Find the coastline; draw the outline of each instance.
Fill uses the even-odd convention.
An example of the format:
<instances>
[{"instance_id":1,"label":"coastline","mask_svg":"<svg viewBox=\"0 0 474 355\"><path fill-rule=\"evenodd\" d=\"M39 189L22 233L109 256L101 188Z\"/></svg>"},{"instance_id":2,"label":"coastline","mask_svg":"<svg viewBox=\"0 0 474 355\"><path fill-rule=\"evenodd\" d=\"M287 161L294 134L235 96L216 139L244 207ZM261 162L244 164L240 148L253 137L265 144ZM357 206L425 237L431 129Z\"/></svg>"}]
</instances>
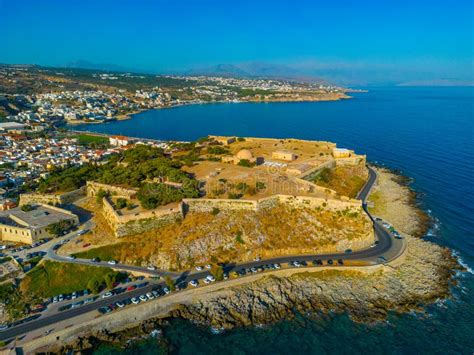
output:
<instances>
[{"instance_id":1,"label":"coastline","mask_svg":"<svg viewBox=\"0 0 474 355\"><path fill-rule=\"evenodd\" d=\"M220 104L227 104L231 103L235 104L244 103L293 103L316 102L321 102L338 101L352 99L353 97L345 94L348 92L368 92L366 91L350 91L348 90L340 94L333 94L323 97L309 97L289 99L289 98L265 100L250 100L232 101L218 100L214 101L188 102L184 102L171 105L156 107L139 109L129 113L116 115L112 121L121 121L133 119L135 115L148 111L157 110L177 108L182 106L197 105ZM67 121L66 125L74 126L81 125L90 125L88 124L97 125L107 123L106 121L99 122L79 120L72 121Z\"/></svg>"},{"instance_id":2,"label":"coastline","mask_svg":"<svg viewBox=\"0 0 474 355\"><path fill-rule=\"evenodd\" d=\"M390 186L391 198L386 199L389 212L379 211L379 216L391 222L407 240L408 244L407 256L401 265L394 265L390 270L378 271L368 275L355 271L303 272L283 277L271 276L223 290L206 291L201 297L185 304L174 305L158 316L116 328L112 331L97 331L76 339L72 339L63 347L48 347L47 351L85 350L104 342L117 346L126 347L130 339L143 339L153 330L165 324L169 318L179 317L200 324L211 326L216 329L238 327L272 323L294 317L295 313L348 313L353 320L361 322L371 322L385 319L389 311L402 312L418 311L423 313L423 306L450 295L450 287L455 270L460 268L448 249L410 235L404 230L405 226L410 226L409 231L414 234L422 233L423 223L413 224L423 212L419 208L413 196L403 179L389 171L379 170L380 178L371 195ZM402 216L415 216L406 223L403 219L391 221L390 217L394 218L390 211ZM110 315L120 317L120 313Z\"/></svg>"}]
</instances>

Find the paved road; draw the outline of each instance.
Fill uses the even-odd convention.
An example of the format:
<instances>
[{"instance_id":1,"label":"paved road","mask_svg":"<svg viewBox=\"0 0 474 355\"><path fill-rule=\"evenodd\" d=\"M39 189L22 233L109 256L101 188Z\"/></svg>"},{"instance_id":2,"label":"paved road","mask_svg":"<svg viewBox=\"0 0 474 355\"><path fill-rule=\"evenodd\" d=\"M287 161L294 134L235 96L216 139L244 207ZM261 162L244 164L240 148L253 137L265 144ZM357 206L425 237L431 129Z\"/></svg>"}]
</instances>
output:
<instances>
[{"instance_id":1,"label":"paved road","mask_svg":"<svg viewBox=\"0 0 474 355\"><path fill-rule=\"evenodd\" d=\"M369 167L369 179L365 186L363 187L358 196L363 202L363 207L366 212L374 223L374 231L378 241L374 246L367 249L348 253L317 254L311 255L285 256L258 261L254 261L225 266L225 272L237 271L269 264L286 264L294 260L310 262L317 259L324 261L331 259L354 260L365 262L371 265L386 262L379 257L384 257L387 262L397 257L405 247L404 240L400 240L394 239L390 232L383 227L381 223L373 218L368 211L365 201L372 187L376 180L376 172ZM8 329L0 332L0 341L7 340L27 333L34 330L63 321L127 298L138 296L151 291L154 287L164 286L163 282L151 282L150 284L142 288L116 295L106 299L100 299L94 302L79 307L43 317ZM191 271L173 275L177 282L185 284L194 279L202 279L211 274L207 270L201 271ZM51 259L76 263L98 265L87 260L70 260L58 256L49 249L47 256ZM160 275L161 271L151 271L144 268L126 265L116 265L113 267L124 268L124 270L145 272L156 276ZM111 266L106 263L100 263L106 266ZM166 297L173 297L171 294Z\"/></svg>"}]
</instances>

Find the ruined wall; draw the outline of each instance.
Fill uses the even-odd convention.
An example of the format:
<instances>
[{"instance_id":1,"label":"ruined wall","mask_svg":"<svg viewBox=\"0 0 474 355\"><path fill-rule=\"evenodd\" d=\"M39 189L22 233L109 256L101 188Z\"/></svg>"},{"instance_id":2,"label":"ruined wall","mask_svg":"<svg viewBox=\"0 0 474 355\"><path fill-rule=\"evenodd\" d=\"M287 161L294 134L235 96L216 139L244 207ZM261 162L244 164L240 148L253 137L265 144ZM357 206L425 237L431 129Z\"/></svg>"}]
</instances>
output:
<instances>
[{"instance_id":1,"label":"ruined wall","mask_svg":"<svg viewBox=\"0 0 474 355\"><path fill-rule=\"evenodd\" d=\"M80 187L82 188L68 192L60 194L49 194L31 193L21 194L19 203L21 207L21 205L38 203L48 205L65 204L69 204L81 198L85 195L85 187Z\"/></svg>"},{"instance_id":2,"label":"ruined wall","mask_svg":"<svg viewBox=\"0 0 474 355\"><path fill-rule=\"evenodd\" d=\"M159 227L168 223L171 223L183 218L183 208L182 203L177 207L166 209L147 211L135 214L126 215L122 215L117 212L108 198L104 197L102 201L103 207L102 212L104 217L116 236L120 237L133 234L145 232L145 231Z\"/></svg>"},{"instance_id":3,"label":"ruined wall","mask_svg":"<svg viewBox=\"0 0 474 355\"><path fill-rule=\"evenodd\" d=\"M138 191L138 189L128 188L95 182L89 181L86 184L87 196L92 197L97 195L100 190L106 191L113 195L130 199L134 199Z\"/></svg>"}]
</instances>

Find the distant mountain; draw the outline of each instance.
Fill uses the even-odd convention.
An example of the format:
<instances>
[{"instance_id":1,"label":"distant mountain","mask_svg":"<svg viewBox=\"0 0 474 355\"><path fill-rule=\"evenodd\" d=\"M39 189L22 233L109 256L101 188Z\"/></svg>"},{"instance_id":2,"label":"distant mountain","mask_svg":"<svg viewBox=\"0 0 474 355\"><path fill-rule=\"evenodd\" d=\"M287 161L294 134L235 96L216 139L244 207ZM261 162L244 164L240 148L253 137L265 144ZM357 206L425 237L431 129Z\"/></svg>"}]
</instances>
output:
<instances>
[{"instance_id":1,"label":"distant mountain","mask_svg":"<svg viewBox=\"0 0 474 355\"><path fill-rule=\"evenodd\" d=\"M319 77L313 75L309 75L303 71L293 68L289 66L274 64L259 62L245 62L247 63L235 64L220 64L203 68L197 68L182 72L185 75L197 75L218 76L229 77L252 78L260 78L275 79L292 80L322 83L326 83L327 81Z\"/></svg>"}]
</instances>

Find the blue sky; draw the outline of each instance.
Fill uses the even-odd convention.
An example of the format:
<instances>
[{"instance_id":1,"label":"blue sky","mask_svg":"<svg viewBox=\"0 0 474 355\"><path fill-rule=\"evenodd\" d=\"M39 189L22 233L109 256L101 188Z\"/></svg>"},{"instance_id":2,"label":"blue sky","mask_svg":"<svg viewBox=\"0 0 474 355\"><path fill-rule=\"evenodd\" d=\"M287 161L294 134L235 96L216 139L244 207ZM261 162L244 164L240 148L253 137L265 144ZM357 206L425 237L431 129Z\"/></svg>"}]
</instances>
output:
<instances>
[{"instance_id":1,"label":"blue sky","mask_svg":"<svg viewBox=\"0 0 474 355\"><path fill-rule=\"evenodd\" d=\"M75 0L59 1L12 1L0 0L0 63L33 63L43 65L62 65L79 60L113 64L140 70L162 72L202 68L216 64L260 62L286 66L309 75L334 76L337 80L377 82L384 80L398 82L424 80L473 80L473 44L474 20L472 0L441 1L437 0L387 1L277 1L205 1L167 1L163 0L147 1L79 1Z\"/></svg>"}]
</instances>

